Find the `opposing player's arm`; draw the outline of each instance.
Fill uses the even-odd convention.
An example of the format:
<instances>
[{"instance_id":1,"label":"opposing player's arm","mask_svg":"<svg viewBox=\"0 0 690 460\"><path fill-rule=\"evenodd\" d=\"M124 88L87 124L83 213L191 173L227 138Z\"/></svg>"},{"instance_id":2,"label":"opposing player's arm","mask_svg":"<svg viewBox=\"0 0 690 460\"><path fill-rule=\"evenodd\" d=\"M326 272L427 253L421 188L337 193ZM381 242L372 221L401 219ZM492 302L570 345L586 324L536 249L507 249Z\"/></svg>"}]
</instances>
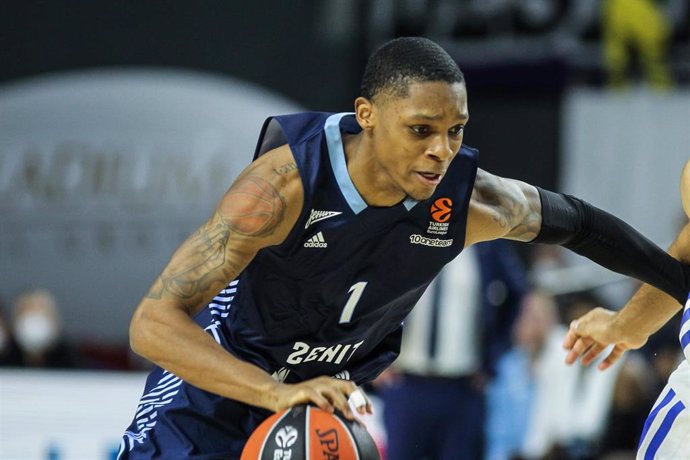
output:
<instances>
[{"instance_id":1,"label":"opposing player's arm","mask_svg":"<svg viewBox=\"0 0 690 460\"><path fill-rule=\"evenodd\" d=\"M657 331L677 313L681 306L675 298L648 284L643 284L620 311L616 312L602 308L596 308L571 323L568 333L564 340L563 345L568 352L566 356L566 364L573 364L580 356L584 365L590 364L610 345L614 345L598 366L602 370L609 368L628 350L642 347L651 335ZM686 263L690 262L690 224L687 224L681 231L669 250L669 254Z\"/></svg>"},{"instance_id":2,"label":"opposing player's arm","mask_svg":"<svg viewBox=\"0 0 690 460\"><path fill-rule=\"evenodd\" d=\"M313 402L328 411L335 407L347 413L347 397L355 388L354 383L325 378L290 386L279 384L268 374L259 368L235 357L224 349L191 319L228 283L238 276L260 249L281 243L295 225L303 205L303 187L290 147L283 146L265 154L243 171L222 198L211 217L175 251L169 262L136 309L130 325L130 342L134 351L190 383L208 391L250 404L276 410L303 402Z\"/></svg>"},{"instance_id":3,"label":"opposing player's arm","mask_svg":"<svg viewBox=\"0 0 690 460\"><path fill-rule=\"evenodd\" d=\"M673 297L645 283L635 294L617 316L614 321L613 327L629 334L634 338L641 342L659 329L678 312L681 306ZM690 224L684 226L668 250L669 254L686 264L690 262Z\"/></svg>"},{"instance_id":4,"label":"opposing player's arm","mask_svg":"<svg viewBox=\"0 0 690 460\"><path fill-rule=\"evenodd\" d=\"M615 345L599 366L600 369L606 369L615 363L626 350L638 348L645 344L648 338L670 320L680 308L677 299L645 283L618 313L600 308L592 311L572 323L564 342L564 348L568 351L566 362L570 365L582 356L582 364L589 364L609 345ZM690 264L690 224L685 224L668 250L670 255L686 264ZM685 214L690 218L690 161L685 166L681 176L680 191Z\"/></svg>"},{"instance_id":5,"label":"opposing player's arm","mask_svg":"<svg viewBox=\"0 0 690 460\"><path fill-rule=\"evenodd\" d=\"M526 242L536 238L541 226L541 205L539 195L535 187L520 181L499 177L478 168L470 203L466 237L466 246L479 242L503 238Z\"/></svg>"}]
</instances>

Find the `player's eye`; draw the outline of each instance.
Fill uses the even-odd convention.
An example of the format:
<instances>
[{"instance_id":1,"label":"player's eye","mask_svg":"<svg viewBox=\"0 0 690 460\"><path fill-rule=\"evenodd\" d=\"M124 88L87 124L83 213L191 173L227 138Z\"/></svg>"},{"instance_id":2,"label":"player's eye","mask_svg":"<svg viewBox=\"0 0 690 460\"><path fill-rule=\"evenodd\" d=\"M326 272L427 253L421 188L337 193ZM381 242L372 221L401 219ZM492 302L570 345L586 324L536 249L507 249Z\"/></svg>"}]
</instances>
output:
<instances>
[{"instance_id":1,"label":"player's eye","mask_svg":"<svg viewBox=\"0 0 690 460\"><path fill-rule=\"evenodd\" d=\"M449 131L450 135L456 137L462 134L464 127L463 125L459 125L452 127Z\"/></svg>"},{"instance_id":2,"label":"player's eye","mask_svg":"<svg viewBox=\"0 0 690 460\"><path fill-rule=\"evenodd\" d=\"M413 133L419 136L424 136L428 134L429 134L430 130L428 126L422 125L416 125L410 127Z\"/></svg>"}]
</instances>

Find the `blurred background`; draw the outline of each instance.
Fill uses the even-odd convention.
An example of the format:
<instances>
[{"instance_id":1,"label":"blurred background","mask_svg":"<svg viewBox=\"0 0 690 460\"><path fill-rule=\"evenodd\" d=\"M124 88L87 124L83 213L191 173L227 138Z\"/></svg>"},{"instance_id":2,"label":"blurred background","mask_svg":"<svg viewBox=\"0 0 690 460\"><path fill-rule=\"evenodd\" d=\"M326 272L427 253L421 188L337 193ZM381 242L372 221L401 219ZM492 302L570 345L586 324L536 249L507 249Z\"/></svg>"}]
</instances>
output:
<instances>
[{"instance_id":1,"label":"blurred background","mask_svg":"<svg viewBox=\"0 0 690 460\"><path fill-rule=\"evenodd\" d=\"M6 0L0 9L0 319L0 459L111 459L137 404L148 365L129 353L127 331L130 314L176 246L208 216L219 197L250 160L264 117L301 110L351 111L367 56L382 42L402 35L422 35L438 41L457 61L467 77L470 117L464 142L480 149L480 168L554 190L575 194L623 218L658 244L666 247L684 222L678 191L679 170L690 155L690 0L335 0L162 2ZM541 451L514 447L491 458L628 458L660 384L678 359L674 323L605 385L611 395L594 411L545 441ZM634 284L559 249L515 245L529 275L531 289L554 300L557 324L564 324L584 301L619 308L633 291ZM372 428L385 451L385 431L375 419ZM616 445L609 427L628 424ZM576 430L577 423L596 428Z\"/></svg>"}]
</instances>

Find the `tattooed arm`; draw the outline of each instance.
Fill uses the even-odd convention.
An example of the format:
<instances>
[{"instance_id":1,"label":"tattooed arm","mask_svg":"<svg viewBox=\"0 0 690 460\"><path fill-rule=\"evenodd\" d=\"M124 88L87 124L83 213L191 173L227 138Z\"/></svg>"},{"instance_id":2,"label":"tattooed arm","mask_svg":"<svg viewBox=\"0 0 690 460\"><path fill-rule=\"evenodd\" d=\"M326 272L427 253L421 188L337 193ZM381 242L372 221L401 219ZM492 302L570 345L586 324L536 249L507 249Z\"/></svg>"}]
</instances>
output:
<instances>
[{"instance_id":1,"label":"tattooed arm","mask_svg":"<svg viewBox=\"0 0 690 460\"><path fill-rule=\"evenodd\" d=\"M226 397L273 410L278 410L304 402L312 402L326 410L338 409L351 417L346 397L356 388L352 382L321 377L294 385L280 384L260 368L235 357L215 342L211 336L200 328L192 319L228 282L238 276L261 248L281 243L287 236L298 218L303 204L303 191L301 179L289 147L283 146L263 155L242 172L220 201L211 218L180 246L135 311L130 326L130 342L134 351L195 386Z\"/></svg>"},{"instance_id":2,"label":"tattooed arm","mask_svg":"<svg viewBox=\"0 0 690 460\"><path fill-rule=\"evenodd\" d=\"M541 208L540 199L536 188L526 183L493 175L485 171L478 169L470 204L466 236L466 246L479 242L503 238L521 241L530 241L535 238L541 228Z\"/></svg>"}]
</instances>

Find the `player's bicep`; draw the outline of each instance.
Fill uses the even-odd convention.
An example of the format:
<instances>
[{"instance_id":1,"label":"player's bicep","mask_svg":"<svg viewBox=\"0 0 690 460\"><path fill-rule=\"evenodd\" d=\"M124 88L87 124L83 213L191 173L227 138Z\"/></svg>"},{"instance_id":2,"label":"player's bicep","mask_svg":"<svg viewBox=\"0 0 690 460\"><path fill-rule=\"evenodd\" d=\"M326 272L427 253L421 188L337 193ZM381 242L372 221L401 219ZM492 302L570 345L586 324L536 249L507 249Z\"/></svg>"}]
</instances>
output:
<instances>
[{"instance_id":1,"label":"player's bicep","mask_svg":"<svg viewBox=\"0 0 690 460\"><path fill-rule=\"evenodd\" d=\"M480 169L477 174L470 203L466 239L466 245L501 238L511 239L521 241L530 241L535 238L541 228L541 205L538 193L535 187L520 181L498 177Z\"/></svg>"},{"instance_id":2,"label":"player's bicep","mask_svg":"<svg viewBox=\"0 0 690 460\"><path fill-rule=\"evenodd\" d=\"M302 208L303 194L301 180L292 156L287 147L281 147L259 159L244 171L231 186L220 201L211 218L193 234L176 250L168 264L147 295L148 299L165 299L181 307L190 314L195 314L230 281L238 276L261 248L281 243L286 238L296 221Z\"/></svg>"}]
</instances>

